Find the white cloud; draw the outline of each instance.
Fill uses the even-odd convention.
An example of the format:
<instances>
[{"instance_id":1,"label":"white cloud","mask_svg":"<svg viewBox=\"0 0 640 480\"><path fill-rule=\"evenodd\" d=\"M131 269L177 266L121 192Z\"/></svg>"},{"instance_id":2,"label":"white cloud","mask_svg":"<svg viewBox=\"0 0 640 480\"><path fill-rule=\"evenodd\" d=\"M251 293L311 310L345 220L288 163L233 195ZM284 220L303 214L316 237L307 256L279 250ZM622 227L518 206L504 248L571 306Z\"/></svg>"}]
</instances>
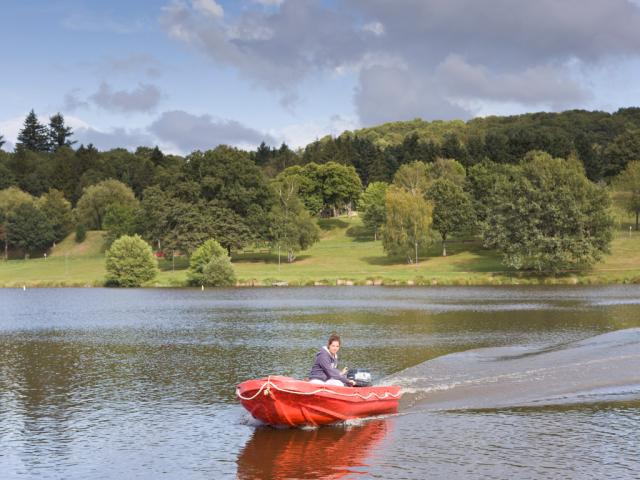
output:
<instances>
[{"instance_id":1,"label":"white cloud","mask_svg":"<svg viewBox=\"0 0 640 480\"><path fill-rule=\"evenodd\" d=\"M272 145L276 141L269 135L248 127L235 120L213 118L209 115L196 115L183 111L164 111L147 129L164 142L172 145L179 150L186 153L196 150L207 150L215 147L220 144L245 147L249 145L255 147L263 141Z\"/></svg>"},{"instance_id":2,"label":"white cloud","mask_svg":"<svg viewBox=\"0 0 640 480\"><path fill-rule=\"evenodd\" d=\"M124 148L130 150L134 150L140 146L152 146L156 144L155 138L150 135L143 129L136 129L114 128L107 130L101 130L88 126L85 128L79 128L75 130L74 135L72 139L77 140L78 145L83 144L85 145L92 144L99 150L109 150L115 148Z\"/></svg>"},{"instance_id":3,"label":"white cloud","mask_svg":"<svg viewBox=\"0 0 640 480\"><path fill-rule=\"evenodd\" d=\"M162 96L158 88L153 85L147 84L139 84L137 88L131 91L121 90L116 92L108 83L102 82L97 92L90 96L89 99L102 108L106 110L124 112L149 112L154 110L157 106Z\"/></svg>"},{"instance_id":4,"label":"white cloud","mask_svg":"<svg viewBox=\"0 0 640 480\"><path fill-rule=\"evenodd\" d=\"M75 130L89 128L89 124L83 120L77 117L68 115L64 115L65 124Z\"/></svg>"},{"instance_id":5,"label":"white cloud","mask_svg":"<svg viewBox=\"0 0 640 480\"><path fill-rule=\"evenodd\" d=\"M281 5L284 1L285 0L251 0L255 3L260 4L264 6L271 7L276 7Z\"/></svg>"},{"instance_id":6,"label":"white cloud","mask_svg":"<svg viewBox=\"0 0 640 480\"><path fill-rule=\"evenodd\" d=\"M20 130L22 129L24 123L25 117L14 117L0 122L0 134L4 136L5 140L9 141L15 144ZM6 144L5 147L6 150Z\"/></svg>"},{"instance_id":7,"label":"white cloud","mask_svg":"<svg viewBox=\"0 0 640 480\"><path fill-rule=\"evenodd\" d=\"M310 143L327 135L338 136L346 130L354 130L360 127L358 119L352 116L345 116L335 115L324 121L319 120L297 124L292 124L279 129L270 130L269 132L274 138L281 139L291 148L295 149L304 147Z\"/></svg>"},{"instance_id":8,"label":"white cloud","mask_svg":"<svg viewBox=\"0 0 640 480\"><path fill-rule=\"evenodd\" d=\"M164 8L161 23L171 37L184 42L202 51L215 62L232 66L245 75L270 89L288 93L314 71L330 70L360 60L367 35L362 32L354 36L352 20L348 15L326 8L317 0L284 1L277 12L248 10L237 16L226 20L202 18L195 10L182 3L172 3Z\"/></svg>"},{"instance_id":9,"label":"white cloud","mask_svg":"<svg viewBox=\"0 0 640 480\"><path fill-rule=\"evenodd\" d=\"M508 106L517 103L525 110L542 105L555 109L584 105L591 98L593 89L586 78L570 74L566 64L575 61L591 66L626 57L640 58L640 7L627 0L542 0L536 1L472 0L348 0L341 2L325 2L321 0L255 0L245 8L224 18L206 19L184 3L167 6L162 22L169 35L200 50L216 63L233 67L242 75L283 96L286 109L303 83L312 76L329 72L338 75L353 73L359 76L353 102L363 124L383 119L394 120L421 116L426 119L467 117L490 104ZM278 2L278 9L260 8L255 3L274 6Z\"/></svg>"},{"instance_id":10,"label":"white cloud","mask_svg":"<svg viewBox=\"0 0 640 480\"><path fill-rule=\"evenodd\" d=\"M188 23L191 18L191 13L184 3L181 3L175 1L162 7L163 17L164 19L163 24L171 38L185 43L189 43L196 38L195 36L191 31ZM171 19L170 22L165 19Z\"/></svg>"},{"instance_id":11,"label":"white cloud","mask_svg":"<svg viewBox=\"0 0 640 480\"><path fill-rule=\"evenodd\" d=\"M195 9L203 14L218 18L223 17L224 13L222 6L218 4L215 0L192 0L192 4Z\"/></svg>"},{"instance_id":12,"label":"white cloud","mask_svg":"<svg viewBox=\"0 0 640 480\"><path fill-rule=\"evenodd\" d=\"M356 91L355 102L358 114L363 124L369 126L391 121L410 120L415 118L453 120L470 118L471 113L458 105L447 94L446 90L436 81L428 76L409 69L382 67L377 66L361 71L359 85Z\"/></svg>"},{"instance_id":13,"label":"white cloud","mask_svg":"<svg viewBox=\"0 0 640 480\"><path fill-rule=\"evenodd\" d=\"M383 24L381 22L375 21L376 22L371 22L366 24L362 27L364 31L366 31L372 33L377 36L381 36L385 33L385 29Z\"/></svg>"},{"instance_id":14,"label":"white cloud","mask_svg":"<svg viewBox=\"0 0 640 480\"><path fill-rule=\"evenodd\" d=\"M62 109L65 111L73 111L77 110L81 108L85 108L89 107L89 103L81 98L80 97L81 90L77 88L65 94Z\"/></svg>"},{"instance_id":15,"label":"white cloud","mask_svg":"<svg viewBox=\"0 0 640 480\"><path fill-rule=\"evenodd\" d=\"M570 107L578 105L588 98L588 93L557 66L543 65L532 66L521 70L497 73L482 65L471 65L462 56L453 54L447 57L436 69L435 78L449 95L466 100L484 100L514 102L518 102L524 105L535 105L546 104L557 109Z\"/></svg>"}]
</instances>

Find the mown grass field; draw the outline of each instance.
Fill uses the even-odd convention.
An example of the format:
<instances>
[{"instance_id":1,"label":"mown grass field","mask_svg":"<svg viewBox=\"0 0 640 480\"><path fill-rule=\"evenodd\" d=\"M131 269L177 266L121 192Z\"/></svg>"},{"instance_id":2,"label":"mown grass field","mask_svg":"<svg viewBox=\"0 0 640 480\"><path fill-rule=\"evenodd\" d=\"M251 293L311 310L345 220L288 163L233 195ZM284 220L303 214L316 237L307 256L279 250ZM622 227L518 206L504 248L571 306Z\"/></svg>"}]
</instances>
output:
<instances>
[{"instance_id":1,"label":"mown grass field","mask_svg":"<svg viewBox=\"0 0 640 480\"><path fill-rule=\"evenodd\" d=\"M104 233L99 231L89 231L84 242L77 244L74 239L76 235L72 234L53 248L46 258L33 258L26 260L18 260L0 261L0 286L5 287L40 286L99 286L103 284L105 272L105 262L103 250Z\"/></svg>"},{"instance_id":2,"label":"mown grass field","mask_svg":"<svg viewBox=\"0 0 640 480\"><path fill-rule=\"evenodd\" d=\"M640 283L640 233L628 230L630 219L620 212L621 225L612 244L611 253L590 271L578 273L571 272L555 277L542 277L510 271L503 266L495 253L482 249L478 242L462 241L448 243L448 257L442 257L439 243L433 245L423 256L417 265L407 264L403 258L390 258L385 255L380 241L374 241L371 234L363 228L359 217L319 220L322 233L320 242L300 254L294 263L288 264L284 254L279 265L276 254L263 251L249 251L235 255L232 262L241 285L269 286L281 282L291 285L381 284L450 285L559 284ZM76 245L72 235L54 249L47 258L0 262L0 287L65 286L102 286L105 274L102 232L88 232L87 241ZM160 261L161 274L147 286L183 286L186 279L186 260L178 258L174 270L170 261Z\"/></svg>"}]
</instances>

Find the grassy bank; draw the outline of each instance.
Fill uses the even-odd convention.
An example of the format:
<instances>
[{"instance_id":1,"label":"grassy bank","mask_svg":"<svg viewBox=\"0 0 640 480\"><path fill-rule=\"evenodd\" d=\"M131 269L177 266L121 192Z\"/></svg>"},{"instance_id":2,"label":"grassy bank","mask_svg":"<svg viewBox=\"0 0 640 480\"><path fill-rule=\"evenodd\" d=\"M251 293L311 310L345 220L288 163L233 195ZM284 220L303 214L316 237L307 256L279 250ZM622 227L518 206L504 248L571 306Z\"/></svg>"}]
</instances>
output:
<instances>
[{"instance_id":1,"label":"grassy bank","mask_svg":"<svg viewBox=\"0 0 640 480\"><path fill-rule=\"evenodd\" d=\"M640 233L628 231L628 224L623 224L612 244L612 253L590 271L580 273L568 272L563 275L552 277L533 276L505 269L496 253L482 249L478 243L458 241L448 243L448 257L440 256L440 246L436 244L429 249L417 265L408 265L403 258L390 258L385 255L380 241L374 241L370 233L363 228L359 219L355 217L321 220L322 240L308 250L300 253L293 264L287 264L285 255L279 264L277 255L264 251L247 251L234 256L233 263L240 283L244 285L268 286L277 283L292 285L382 284L389 285L495 285L518 284L591 284L640 283ZM89 232L86 242L77 245L71 236L52 250L47 258L0 262L0 287L67 286L102 286L105 274L102 232ZM161 274L148 286L183 286L186 278L186 262L178 259L173 270L171 261L161 261Z\"/></svg>"}]
</instances>

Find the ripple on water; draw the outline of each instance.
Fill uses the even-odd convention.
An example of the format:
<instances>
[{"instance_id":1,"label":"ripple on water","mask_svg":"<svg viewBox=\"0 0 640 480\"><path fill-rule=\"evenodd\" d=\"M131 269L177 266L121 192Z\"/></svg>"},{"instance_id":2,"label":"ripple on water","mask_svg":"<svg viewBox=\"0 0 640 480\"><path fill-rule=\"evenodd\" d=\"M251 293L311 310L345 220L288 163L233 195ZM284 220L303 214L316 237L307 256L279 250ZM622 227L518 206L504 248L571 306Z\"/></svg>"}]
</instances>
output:
<instances>
[{"instance_id":1,"label":"ripple on water","mask_svg":"<svg viewBox=\"0 0 640 480\"><path fill-rule=\"evenodd\" d=\"M353 288L234 290L115 290L93 289L0 291L0 478L76 479L93 478L265 478L261 473L279 471L297 478L337 475L388 478L458 478L635 478L640 417L633 374L637 371L637 342L627 329L640 326L640 287L612 288L455 288L415 289ZM234 386L243 380L273 373L305 377L315 352L334 329L344 337L341 360L350 366L370 367L378 378L401 372L394 380L424 397L398 415L303 433L262 428L251 422L234 397ZM327 473L327 455L316 454L318 443L338 446Z\"/></svg>"}]
</instances>

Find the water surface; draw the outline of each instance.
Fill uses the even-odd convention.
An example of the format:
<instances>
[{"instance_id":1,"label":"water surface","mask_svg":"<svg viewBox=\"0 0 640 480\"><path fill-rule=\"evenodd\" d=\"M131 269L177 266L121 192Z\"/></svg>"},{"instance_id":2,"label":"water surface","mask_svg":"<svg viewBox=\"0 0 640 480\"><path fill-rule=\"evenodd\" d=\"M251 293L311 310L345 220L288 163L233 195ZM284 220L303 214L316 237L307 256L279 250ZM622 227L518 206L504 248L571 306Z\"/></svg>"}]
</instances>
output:
<instances>
[{"instance_id":1,"label":"water surface","mask_svg":"<svg viewBox=\"0 0 640 480\"><path fill-rule=\"evenodd\" d=\"M571 287L551 288L379 288L375 287L225 290L132 290L82 289L0 290L0 470L3 478L312 478L323 477L424 478L427 473L435 478L636 478L640 467L640 288L633 286L593 288ZM316 351L334 329L343 336L342 365L370 368L379 381L401 384L406 391L400 415L314 430L277 430L257 425L234 399L234 386L243 380L275 373L304 378Z\"/></svg>"}]
</instances>

